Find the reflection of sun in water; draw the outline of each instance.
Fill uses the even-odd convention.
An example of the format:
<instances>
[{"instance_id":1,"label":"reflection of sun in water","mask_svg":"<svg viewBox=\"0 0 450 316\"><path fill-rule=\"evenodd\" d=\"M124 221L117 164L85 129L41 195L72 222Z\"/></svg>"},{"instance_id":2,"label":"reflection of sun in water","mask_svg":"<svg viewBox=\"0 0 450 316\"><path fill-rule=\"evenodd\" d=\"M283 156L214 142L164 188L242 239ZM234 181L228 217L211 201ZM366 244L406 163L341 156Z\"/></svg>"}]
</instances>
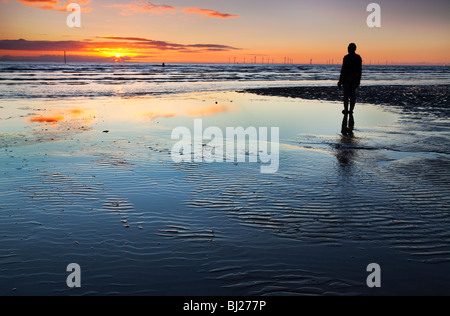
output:
<instances>
[{"instance_id":1,"label":"reflection of sun in water","mask_svg":"<svg viewBox=\"0 0 450 316\"><path fill-rule=\"evenodd\" d=\"M71 109L61 109L49 110L46 115L37 115L30 118L29 121L33 123L50 124L54 127L63 127L80 128L80 126L84 128L85 125L90 124L94 121L95 117L95 111L75 108Z\"/></svg>"}]
</instances>

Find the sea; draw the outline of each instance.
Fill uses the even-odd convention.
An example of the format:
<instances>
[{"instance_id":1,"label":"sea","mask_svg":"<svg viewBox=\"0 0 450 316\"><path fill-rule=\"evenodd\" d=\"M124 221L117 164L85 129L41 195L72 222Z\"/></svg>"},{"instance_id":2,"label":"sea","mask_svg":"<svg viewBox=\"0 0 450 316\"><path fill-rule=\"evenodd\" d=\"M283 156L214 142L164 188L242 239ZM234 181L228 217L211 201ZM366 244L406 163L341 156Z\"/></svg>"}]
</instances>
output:
<instances>
[{"instance_id":1,"label":"sea","mask_svg":"<svg viewBox=\"0 0 450 316\"><path fill-rule=\"evenodd\" d=\"M4 62L0 64L0 95L1 99L20 98L51 98L112 96L127 97L211 91L226 91L252 88L304 86L334 86L338 82L341 65L306 65L284 64L166 64L164 68L161 64L139 63L33 63ZM362 85L430 85L450 83L449 66L402 66L380 65L364 65L363 70Z\"/></svg>"}]
</instances>

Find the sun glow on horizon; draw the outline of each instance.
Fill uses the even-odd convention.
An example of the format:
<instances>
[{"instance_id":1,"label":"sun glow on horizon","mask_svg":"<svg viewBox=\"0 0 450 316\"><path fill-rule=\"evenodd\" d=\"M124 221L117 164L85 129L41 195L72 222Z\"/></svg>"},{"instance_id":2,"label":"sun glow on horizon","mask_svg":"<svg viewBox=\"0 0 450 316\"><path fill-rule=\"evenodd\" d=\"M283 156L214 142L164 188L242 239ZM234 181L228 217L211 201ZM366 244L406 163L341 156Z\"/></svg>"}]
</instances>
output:
<instances>
[{"instance_id":1,"label":"sun glow on horizon","mask_svg":"<svg viewBox=\"0 0 450 316\"><path fill-rule=\"evenodd\" d=\"M96 55L98 55L106 57L119 59L128 58L132 58L138 56L138 54L136 53L131 52L130 49L126 48L108 47L104 47L94 48L93 51L94 51Z\"/></svg>"}]
</instances>

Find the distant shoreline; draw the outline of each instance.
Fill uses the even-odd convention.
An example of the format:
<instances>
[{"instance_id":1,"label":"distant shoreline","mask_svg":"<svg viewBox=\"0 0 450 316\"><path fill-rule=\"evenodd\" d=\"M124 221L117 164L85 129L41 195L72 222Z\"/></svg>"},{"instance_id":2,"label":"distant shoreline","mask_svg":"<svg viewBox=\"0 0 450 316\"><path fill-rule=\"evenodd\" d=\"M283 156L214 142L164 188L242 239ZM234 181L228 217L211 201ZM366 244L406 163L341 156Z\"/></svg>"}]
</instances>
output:
<instances>
[{"instance_id":1,"label":"distant shoreline","mask_svg":"<svg viewBox=\"0 0 450 316\"><path fill-rule=\"evenodd\" d=\"M407 112L422 112L431 114L449 116L450 112L450 85L380 85L376 86L361 86L357 92L357 103L367 103L400 107ZM239 91L258 95L297 98L312 100L335 101L342 101L342 96L343 92L336 87L325 87L318 86L314 87L282 87L252 88Z\"/></svg>"}]
</instances>

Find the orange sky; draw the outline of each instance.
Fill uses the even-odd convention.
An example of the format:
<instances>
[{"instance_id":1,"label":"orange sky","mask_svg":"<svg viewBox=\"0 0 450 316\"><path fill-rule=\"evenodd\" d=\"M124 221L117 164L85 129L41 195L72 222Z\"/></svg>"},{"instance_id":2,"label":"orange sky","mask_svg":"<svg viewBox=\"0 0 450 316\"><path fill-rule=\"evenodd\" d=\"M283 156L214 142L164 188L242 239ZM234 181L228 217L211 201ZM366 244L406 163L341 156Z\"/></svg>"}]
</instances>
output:
<instances>
[{"instance_id":1,"label":"orange sky","mask_svg":"<svg viewBox=\"0 0 450 316\"><path fill-rule=\"evenodd\" d=\"M365 63L382 64L422 63L445 64L450 63L450 23L448 19L450 11L450 0L431 0L426 2L414 0L378 0L381 8L381 28L369 28L365 22L370 13L365 10L370 1L354 0L339 1L333 0L277 0L164 0L160 3L143 0L77 0L82 8L80 28L69 28L65 22L69 13L64 10L69 0L0 0L0 56L8 55L20 59L24 56L31 56L35 59L43 60L61 57L64 51L74 60L110 61L115 59L125 61L170 62L253 62L255 57L258 63L265 62L283 63L286 57L297 63L309 63L310 59L315 63L340 63L349 42L355 42Z\"/></svg>"}]
</instances>

